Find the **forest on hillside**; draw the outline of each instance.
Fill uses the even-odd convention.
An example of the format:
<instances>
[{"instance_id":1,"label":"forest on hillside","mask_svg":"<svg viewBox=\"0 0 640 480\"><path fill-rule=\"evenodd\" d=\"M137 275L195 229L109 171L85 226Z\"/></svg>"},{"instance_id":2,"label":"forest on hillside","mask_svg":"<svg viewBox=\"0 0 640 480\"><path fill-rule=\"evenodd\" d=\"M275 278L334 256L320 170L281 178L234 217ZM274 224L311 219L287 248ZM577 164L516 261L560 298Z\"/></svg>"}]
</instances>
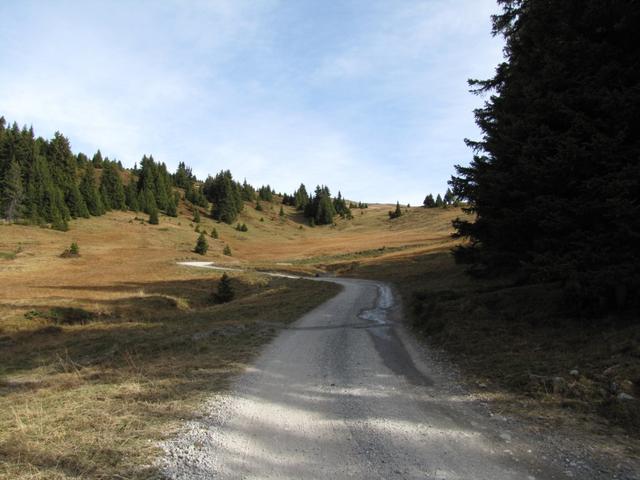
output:
<instances>
[{"instance_id":1,"label":"forest on hillside","mask_svg":"<svg viewBox=\"0 0 640 480\"><path fill-rule=\"evenodd\" d=\"M224 170L200 182L184 162L180 162L174 174L169 172L165 163L159 163L151 156L145 156L130 169L124 168L121 162L104 157L99 149L90 159L86 154L72 152L69 139L57 131L50 141L35 136L33 128L19 127L15 122L8 126L4 117L0 117L0 215L5 221L47 225L58 230L67 231L71 219L102 215L111 210L128 210L148 213L151 223L158 223L159 212L176 217L181 197L191 205L206 209L214 219L231 224L237 217L247 202L257 202L255 207L260 208L260 202L277 202L294 207L304 215L312 226L332 224L335 217L352 218L351 209L340 192L333 199L328 186L318 186L311 196L303 183L293 194L278 194L268 185L256 189L245 181L241 183L235 180L229 170ZM366 204L359 202L353 208L365 208Z\"/></svg>"},{"instance_id":2,"label":"forest on hillside","mask_svg":"<svg viewBox=\"0 0 640 480\"><path fill-rule=\"evenodd\" d=\"M518 283L557 282L562 289L567 309L589 315L640 308L640 42L640 3L633 1L579 1L549 2L529 0L501 0L502 13L493 17L493 32L506 38L505 61L498 66L494 78L469 81L475 92L486 97L485 105L474 113L482 133L481 139L467 142L476 154L469 166L459 166L450 183L455 196L469 203L467 210L475 217L454 222L458 236L471 240L456 250L457 259L470 264L470 272L482 276L515 274Z\"/></svg>"}]
</instances>

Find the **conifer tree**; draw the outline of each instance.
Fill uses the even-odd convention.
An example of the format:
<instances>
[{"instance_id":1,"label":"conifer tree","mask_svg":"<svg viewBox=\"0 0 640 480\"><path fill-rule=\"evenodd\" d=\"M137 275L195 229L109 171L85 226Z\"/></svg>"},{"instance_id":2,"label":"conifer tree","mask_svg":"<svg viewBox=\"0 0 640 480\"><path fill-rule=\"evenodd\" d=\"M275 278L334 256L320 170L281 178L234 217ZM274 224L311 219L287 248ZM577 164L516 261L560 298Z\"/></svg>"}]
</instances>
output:
<instances>
[{"instance_id":1,"label":"conifer tree","mask_svg":"<svg viewBox=\"0 0 640 480\"><path fill-rule=\"evenodd\" d=\"M13 159L10 163L8 168L0 185L0 205L3 218L8 221L12 222L20 219L24 212L24 192L20 165Z\"/></svg>"},{"instance_id":2,"label":"conifer tree","mask_svg":"<svg viewBox=\"0 0 640 480\"><path fill-rule=\"evenodd\" d=\"M231 284L231 280L225 271L220 279L218 286L216 296L215 294L216 300L220 303L224 303L229 302L234 299L235 294L233 288Z\"/></svg>"},{"instance_id":3,"label":"conifer tree","mask_svg":"<svg viewBox=\"0 0 640 480\"><path fill-rule=\"evenodd\" d=\"M101 168L103 164L103 158L101 153L100 150L97 150L92 159L93 166L96 167Z\"/></svg>"},{"instance_id":4,"label":"conifer tree","mask_svg":"<svg viewBox=\"0 0 640 480\"><path fill-rule=\"evenodd\" d=\"M445 206L445 205L442 198L440 194L437 194L437 196L435 200L435 207L441 208Z\"/></svg>"},{"instance_id":5,"label":"conifer tree","mask_svg":"<svg viewBox=\"0 0 640 480\"><path fill-rule=\"evenodd\" d=\"M91 215L96 216L102 215L104 211L100 195L97 188L94 176L94 170L93 163L87 163L84 170L80 185L80 191L85 201L88 210Z\"/></svg>"},{"instance_id":6,"label":"conifer tree","mask_svg":"<svg viewBox=\"0 0 640 480\"><path fill-rule=\"evenodd\" d=\"M403 215L402 210L398 200L395 210L392 212L388 212L388 214L391 219L398 218Z\"/></svg>"},{"instance_id":7,"label":"conifer tree","mask_svg":"<svg viewBox=\"0 0 640 480\"><path fill-rule=\"evenodd\" d=\"M282 219L285 215L285 213L283 207L283 206L280 207L279 215Z\"/></svg>"},{"instance_id":8,"label":"conifer tree","mask_svg":"<svg viewBox=\"0 0 640 480\"><path fill-rule=\"evenodd\" d=\"M149 224L155 225L159 224L159 212L156 206L150 210L149 217Z\"/></svg>"},{"instance_id":9,"label":"conifer tree","mask_svg":"<svg viewBox=\"0 0 640 480\"><path fill-rule=\"evenodd\" d=\"M294 194L294 205L296 209L300 211L304 211L310 201L309 196L307 192L304 184L301 184L297 191Z\"/></svg>"},{"instance_id":10,"label":"conifer tree","mask_svg":"<svg viewBox=\"0 0 640 480\"><path fill-rule=\"evenodd\" d=\"M141 210L138 199L139 197L137 189L137 184L132 180L125 186L125 199L127 207L132 211L136 212Z\"/></svg>"},{"instance_id":11,"label":"conifer tree","mask_svg":"<svg viewBox=\"0 0 640 480\"><path fill-rule=\"evenodd\" d=\"M126 202L124 189L122 181L116 165L109 161L103 161L103 167L102 176L100 184L100 191L102 198L103 204L106 210L118 209L119 210L126 210Z\"/></svg>"},{"instance_id":12,"label":"conifer tree","mask_svg":"<svg viewBox=\"0 0 640 480\"><path fill-rule=\"evenodd\" d=\"M232 252L230 246L226 244L223 250L223 254L227 256L232 256Z\"/></svg>"},{"instance_id":13,"label":"conifer tree","mask_svg":"<svg viewBox=\"0 0 640 480\"><path fill-rule=\"evenodd\" d=\"M457 259L471 262L473 272L494 274L519 269L529 281L556 281L566 285L567 305L595 312L612 308L639 307L640 259L637 238L640 231L639 174L640 138L637 126L640 115L640 95L638 90L640 43L639 33L640 3L627 1L575 0L552 2L529 0L501 0L502 12L493 18L493 32L506 38L505 57L492 79L469 82L477 93L488 95L484 106L475 112L476 122L482 131L481 141L466 141L475 154L469 166L456 166L457 174L450 182L455 196L469 202L467 212L475 214L454 223L458 235L471 240L457 251Z\"/></svg>"},{"instance_id":14,"label":"conifer tree","mask_svg":"<svg viewBox=\"0 0 640 480\"><path fill-rule=\"evenodd\" d=\"M427 208L434 208L436 205L435 201L432 194L428 194L425 198L423 204L424 207Z\"/></svg>"},{"instance_id":15,"label":"conifer tree","mask_svg":"<svg viewBox=\"0 0 640 480\"><path fill-rule=\"evenodd\" d=\"M83 196L80 191L78 187L75 182L69 186L65 200L71 215L74 219L80 217L89 218L89 211Z\"/></svg>"},{"instance_id":16,"label":"conifer tree","mask_svg":"<svg viewBox=\"0 0 640 480\"><path fill-rule=\"evenodd\" d=\"M197 254L204 255L207 253L209 246L203 231L199 236L194 250Z\"/></svg>"},{"instance_id":17,"label":"conifer tree","mask_svg":"<svg viewBox=\"0 0 640 480\"><path fill-rule=\"evenodd\" d=\"M194 211L193 221L196 223L200 223L201 219L199 210L196 208Z\"/></svg>"},{"instance_id":18,"label":"conifer tree","mask_svg":"<svg viewBox=\"0 0 640 480\"><path fill-rule=\"evenodd\" d=\"M218 239L219 237L219 235L216 228L214 227L211 232L211 237L215 239Z\"/></svg>"},{"instance_id":19,"label":"conifer tree","mask_svg":"<svg viewBox=\"0 0 640 480\"><path fill-rule=\"evenodd\" d=\"M166 215L173 217L177 217L178 215L175 197L174 196L170 196L168 200L166 211Z\"/></svg>"},{"instance_id":20,"label":"conifer tree","mask_svg":"<svg viewBox=\"0 0 640 480\"><path fill-rule=\"evenodd\" d=\"M452 205L454 201L454 196L450 188L447 188L443 200L446 206L447 205Z\"/></svg>"},{"instance_id":21,"label":"conifer tree","mask_svg":"<svg viewBox=\"0 0 640 480\"><path fill-rule=\"evenodd\" d=\"M222 171L213 178L208 176L203 188L204 193L209 201L213 204L212 211L213 218L224 222L230 224L234 221L243 207L241 189L241 185L233 181L231 171Z\"/></svg>"}]
</instances>

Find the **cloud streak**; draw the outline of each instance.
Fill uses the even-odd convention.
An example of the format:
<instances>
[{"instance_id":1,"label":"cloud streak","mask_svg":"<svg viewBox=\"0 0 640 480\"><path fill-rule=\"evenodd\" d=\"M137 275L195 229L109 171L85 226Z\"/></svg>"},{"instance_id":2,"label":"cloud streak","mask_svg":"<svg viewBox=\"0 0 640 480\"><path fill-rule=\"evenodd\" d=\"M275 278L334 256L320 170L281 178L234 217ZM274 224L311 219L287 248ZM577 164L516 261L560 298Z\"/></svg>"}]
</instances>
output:
<instances>
[{"instance_id":1,"label":"cloud streak","mask_svg":"<svg viewBox=\"0 0 640 480\"><path fill-rule=\"evenodd\" d=\"M370 1L304 2L226 0L177 2L9 2L0 4L0 16L12 19L0 31L0 39L7 53L0 58L0 113L12 121L34 125L37 133L48 137L57 129L69 136L75 148L90 154L97 149L132 166L146 152L173 168L182 160L191 165L199 176L229 168L238 177L257 184L268 183L283 191L291 191L301 180L310 188L322 182L356 200L419 203L427 192L443 191L456 163L466 163L471 157L461 141L466 136L477 136L471 112L480 102L467 92L466 78L489 76L500 57L500 42L490 37L489 15L496 10L492 0L397 2Z\"/></svg>"}]
</instances>

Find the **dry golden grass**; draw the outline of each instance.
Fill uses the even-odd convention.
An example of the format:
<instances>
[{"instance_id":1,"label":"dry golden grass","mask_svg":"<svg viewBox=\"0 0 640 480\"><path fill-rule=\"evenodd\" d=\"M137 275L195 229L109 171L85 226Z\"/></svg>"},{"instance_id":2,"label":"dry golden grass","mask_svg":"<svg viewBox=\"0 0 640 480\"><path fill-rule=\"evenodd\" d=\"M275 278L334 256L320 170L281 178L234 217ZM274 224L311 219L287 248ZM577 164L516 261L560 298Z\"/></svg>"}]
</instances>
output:
<instances>
[{"instance_id":1,"label":"dry golden grass","mask_svg":"<svg viewBox=\"0 0 640 480\"><path fill-rule=\"evenodd\" d=\"M23 479L103 478L150 478L157 475L151 461L157 453L156 441L172 433L183 419L193 416L203 398L226 387L231 377L239 372L283 324L293 320L336 293L338 287L328 283L274 279L251 273L231 273L237 298L229 304L217 305L211 300L220 272L179 267L175 262L184 258L218 260L236 264L247 260L222 256L223 242L209 238L211 249L205 258L191 253L198 235L184 215L178 219L162 218L159 227L140 223L132 213L115 212L101 218L73 221L69 232L58 232L36 227L12 225L0 225L0 279L0 405L0 478ZM80 258L59 258L72 241L79 242ZM230 226L214 224L232 246L239 242ZM204 219L203 226L210 232L214 222Z\"/></svg>"},{"instance_id":2,"label":"dry golden grass","mask_svg":"<svg viewBox=\"0 0 640 480\"><path fill-rule=\"evenodd\" d=\"M192 416L204 397L222 389L274 333L275 323L289 322L335 293L336 287L326 283L268 279L255 273L233 274L238 299L227 305L213 305L209 299L220 273L177 266L179 260L204 260L247 269L274 269L307 272L332 271L340 274L393 281L417 327L432 343L448 350L471 382L488 384L482 395L496 408L542 421L545 429L565 426L603 436L618 432L589 405L600 386L591 380L613 361L617 366L615 380L626 386L639 367L633 355L639 344L637 330L610 331L604 342L598 332L579 327L571 330L546 322L556 314L548 308L553 292L535 287L514 288L503 281L474 281L451 259L451 220L463 214L457 209L408 209L402 217L390 221L387 214L393 205L372 205L368 210L354 210L354 220L338 220L336 225L309 228L300 214L285 206L286 218L279 218L279 205L264 203L262 213L248 204L237 221L248 224L248 233L202 216L201 230L217 229L221 239L208 238L210 249L205 257L192 253L197 238L191 214L182 204L179 219L163 217L157 227L136 220L133 213L114 212L99 218L71 222L71 231L63 233L29 226L0 225L0 379L0 478L144 478L156 475L150 461L157 453L154 441L172 432L182 419ZM577 365L582 373L569 398L527 388L528 373L562 376ZM619 455L639 451L636 440L617 435L617 441L599 444ZM79 242L80 258L58 257L74 241ZM90 316L86 324L58 325L65 316L81 320L84 311ZM233 257L222 255L225 244L231 246Z\"/></svg>"},{"instance_id":3,"label":"dry golden grass","mask_svg":"<svg viewBox=\"0 0 640 480\"><path fill-rule=\"evenodd\" d=\"M181 204L180 218L161 217L160 226L148 225L144 215L117 211L102 217L72 221L70 232L59 232L32 226L0 225L0 361L0 478L143 478L155 475L149 460L157 453L154 441L170 433L182 419L192 416L202 398L225 387L230 377L239 372L275 330L271 323L291 321L335 293L338 287L325 283L270 279L251 273L233 275L238 299L227 305L213 305L210 298L220 273L177 266L179 260L208 260L236 267L316 271L324 265L338 261L377 259L424 251L449 242L451 211L411 208L404 217L391 221L386 214L392 206L375 206L355 213L353 221L339 220L335 226L309 228L298 213L285 206L286 218L278 217L279 206L263 203L265 211L259 212L248 204L238 221L250 227L245 233L202 216L201 230L217 229L220 239L207 238L211 248L204 257L192 253L197 237L191 211ZM80 258L59 257L74 241L80 246ZM231 246L233 257L222 255L225 244Z\"/></svg>"}]
</instances>

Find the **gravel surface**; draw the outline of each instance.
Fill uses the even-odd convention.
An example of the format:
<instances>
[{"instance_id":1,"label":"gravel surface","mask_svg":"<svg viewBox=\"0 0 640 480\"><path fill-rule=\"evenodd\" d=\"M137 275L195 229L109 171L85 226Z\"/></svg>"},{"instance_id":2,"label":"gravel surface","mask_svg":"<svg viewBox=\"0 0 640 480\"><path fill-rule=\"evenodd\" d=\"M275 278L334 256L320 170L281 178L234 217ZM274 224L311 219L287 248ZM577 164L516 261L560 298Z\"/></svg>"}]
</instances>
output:
<instances>
[{"instance_id":1,"label":"gravel surface","mask_svg":"<svg viewBox=\"0 0 640 480\"><path fill-rule=\"evenodd\" d=\"M535 479L600 478L586 461L572 459L550 451L543 439L529 438L512 421L491 413L462 390L449 367L440 362L423 346L417 344L399 322L400 310L389 287L378 282L346 279L317 279L343 284L343 291L284 330L260 355L249 370L238 378L231 393L214 397L204 406L202 418L187 423L179 435L162 445L165 453L161 465L164 476L174 479L355 479L530 480Z\"/></svg>"}]
</instances>

